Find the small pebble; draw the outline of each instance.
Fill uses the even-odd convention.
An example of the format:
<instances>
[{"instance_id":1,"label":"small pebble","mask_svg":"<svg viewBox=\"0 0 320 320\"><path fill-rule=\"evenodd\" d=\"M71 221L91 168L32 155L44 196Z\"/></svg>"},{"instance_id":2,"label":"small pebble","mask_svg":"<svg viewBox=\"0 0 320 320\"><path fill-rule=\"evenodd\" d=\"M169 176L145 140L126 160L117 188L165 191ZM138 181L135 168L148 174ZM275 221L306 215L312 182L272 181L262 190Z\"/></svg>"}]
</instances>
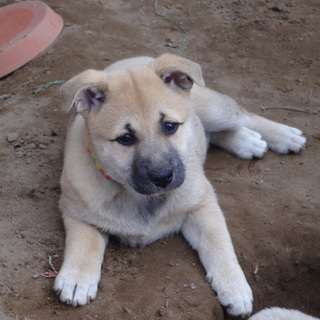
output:
<instances>
[{"instance_id":1,"label":"small pebble","mask_svg":"<svg viewBox=\"0 0 320 320\"><path fill-rule=\"evenodd\" d=\"M16 141L18 138L18 134L15 132L7 134L7 141L10 142Z\"/></svg>"}]
</instances>

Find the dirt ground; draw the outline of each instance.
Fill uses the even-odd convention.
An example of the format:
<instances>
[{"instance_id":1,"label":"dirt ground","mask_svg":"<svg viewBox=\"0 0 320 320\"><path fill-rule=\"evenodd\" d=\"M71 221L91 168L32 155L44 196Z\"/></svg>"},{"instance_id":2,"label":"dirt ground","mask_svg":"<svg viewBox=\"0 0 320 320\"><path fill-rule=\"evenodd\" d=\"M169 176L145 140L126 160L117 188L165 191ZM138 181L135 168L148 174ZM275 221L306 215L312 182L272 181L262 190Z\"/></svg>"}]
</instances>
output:
<instances>
[{"instance_id":1,"label":"dirt ground","mask_svg":"<svg viewBox=\"0 0 320 320\"><path fill-rule=\"evenodd\" d=\"M207 175L215 187L225 214L238 257L254 293L254 312L270 305L298 309L320 318L320 168L319 164L320 118L320 64L319 59L320 5L318 0L266 1L239 0L235 1L212 0L196 1L142 0L136 1L114 0L47 0L47 4L64 18L65 24L63 32L52 46L31 62L0 81L0 175L0 319L34 320L53 319L140 319L202 319L230 319L223 311L211 290L197 256L180 236L160 241L144 248L129 248L112 245L107 249L98 298L86 307L76 308L62 305L52 289L54 279L38 277L42 272L61 266L64 247L64 232L58 207L59 190L67 116L61 111L57 84L34 95L35 87L49 82L68 79L86 68L100 69L119 59L140 55L156 56L164 52L180 54L201 63L207 85L236 98L245 108L274 120L303 129L308 142L305 149L298 155L279 155L269 151L263 159L248 161L238 159L217 148L210 149L206 164ZM16 2L0 0L0 6Z\"/></svg>"}]
</instances>

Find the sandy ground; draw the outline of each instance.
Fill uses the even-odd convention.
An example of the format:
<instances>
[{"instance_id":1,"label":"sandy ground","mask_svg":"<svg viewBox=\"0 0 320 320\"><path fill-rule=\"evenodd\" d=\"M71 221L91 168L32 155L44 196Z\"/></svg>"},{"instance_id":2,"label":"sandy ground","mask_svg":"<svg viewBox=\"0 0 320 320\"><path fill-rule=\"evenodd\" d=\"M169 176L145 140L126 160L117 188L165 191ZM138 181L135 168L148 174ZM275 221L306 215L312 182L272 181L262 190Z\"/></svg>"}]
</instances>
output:
<instances>
[{"instance_id":1,"label":"sandy ground","mask_svg":"<svg viewBox=\"0 0 320 320\"><path fill-rule=\"evenodd\" d=\"M320 193L319 141L320 137L320 66L319 59L320 5L318 0L300 1L236 1L210 0L206 1L100 0L47 0L47 4L63 17L65 24L63 32L54 44L34 60L19 70L0 80L0 209L0 319L36 320L51 319L194 319L228 319L205 280L205 275L197 256L180 236L155 243L145 248L128 248L111 245L106 254L98 298L88 306L75 308L60 304L52 289L53 280L38 276L52 267L59 270L63 258L64 232L58 208L59 190L67 116L61 112L57 84L35 95L33 87L57 80L65 80L87 68L100 69L121 58L140 55L156 56L164 52L180 54L201 63L207 85L232 96L248 109L264 116L302 129L308 140L306 148L299 155L277 155L269 151L263 159L250 161L240 160L218 149L210 149L206 164L206 171L210 181L214 184L227 220L238 257L254 293L254 312L269 306L295 308L320 318ZM16 2L1 0L0 5Z\"/></svg>"}]
</instances>

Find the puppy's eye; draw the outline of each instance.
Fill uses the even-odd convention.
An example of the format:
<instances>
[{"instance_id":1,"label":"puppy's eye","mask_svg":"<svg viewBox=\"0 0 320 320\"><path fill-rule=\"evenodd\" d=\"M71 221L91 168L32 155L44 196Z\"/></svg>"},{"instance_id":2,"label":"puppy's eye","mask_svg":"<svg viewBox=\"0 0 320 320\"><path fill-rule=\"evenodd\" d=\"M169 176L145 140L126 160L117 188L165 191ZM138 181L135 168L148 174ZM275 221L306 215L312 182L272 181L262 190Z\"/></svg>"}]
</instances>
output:
<instances>
[{"instance_id":1,"label":"puppy's eye","mask_svg":"<svg viewBox=\"0 0 320 320\"><path fill-rule=\"evenodd\" d=\"M177 130L180 124L179 123L171 122L163 122L162 125L162 129L165 134L170 135L174 134Z\"/></svg>"},{"instance_id":2,"label":"puppy's eye","mask_svg":"<svg viewBox=\"0 0 320 320\"><path fill-rule=\"evenodd\" d=\"M127 133L117 138L116 141L121 144L127 146L129 146L135 143L136 140L134 135L129 133Z\"/></svg>"}]
</instances>

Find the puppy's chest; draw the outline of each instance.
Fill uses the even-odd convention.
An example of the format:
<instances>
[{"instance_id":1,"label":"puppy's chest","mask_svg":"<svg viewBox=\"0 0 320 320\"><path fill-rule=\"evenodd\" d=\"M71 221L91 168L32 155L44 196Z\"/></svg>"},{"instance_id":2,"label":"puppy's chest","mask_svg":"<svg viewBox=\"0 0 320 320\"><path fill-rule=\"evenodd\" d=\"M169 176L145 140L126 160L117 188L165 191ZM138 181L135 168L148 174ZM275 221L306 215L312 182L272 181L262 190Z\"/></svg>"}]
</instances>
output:
<instances>
[{"instance_id":1,"label":"puppy's chest","mask_svg":"<svg viewBox=\"0 0 320 320\"><path fill-rule=\"evenodd\" d=\"M151 220L158 215L160 215L160 213L168 200L164 197L160 196L150 197L147 196L145 199L132 203L135 208L135 214L142 219L147 222Z\"/></svg>"},{"instance_id":2,"label":"puppy's chest","mask_svg":"<svg viewBox=\"0 0 320 320\"><path fill-rule=\"evenodd\" d=\"M165 196L145 196L138 199L133 199L124 195L120 195L111 201L105 202L98 215L94 217L94 224L104 231L117 236L126 242L133 245L138 244L142 244L154 241L154 238L160 238L166 234L174 231L180 223L175 223L176 217L173 213L169 211L170 205L169 206L170 200Z\"/></svg>"}]
</instances>

